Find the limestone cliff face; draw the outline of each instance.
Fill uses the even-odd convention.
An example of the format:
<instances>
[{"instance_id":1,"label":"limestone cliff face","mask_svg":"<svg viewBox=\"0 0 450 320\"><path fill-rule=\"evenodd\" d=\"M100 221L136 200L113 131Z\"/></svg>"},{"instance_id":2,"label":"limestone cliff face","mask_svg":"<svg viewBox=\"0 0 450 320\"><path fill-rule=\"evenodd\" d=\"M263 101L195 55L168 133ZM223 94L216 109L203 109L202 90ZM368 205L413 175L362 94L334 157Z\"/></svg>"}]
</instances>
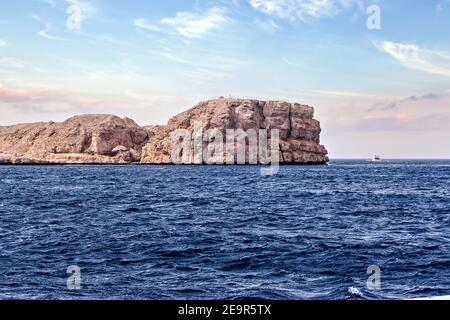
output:
<instances>
[{"instance_id":1,"label":"limestone cliff face","mask_svg":"<svg viewBox=\"0 0 450 320\"><path fill-rule=\"evenodd\" d=\"M143 149L141 163L171 163L171 151L173 147L173 142L169 135L176 129L186 129L193 132L196 123L201 123L205 130L213 128L220 130L225 137L226 129L241 129L245 131L252 129L256 130L263 129L280 129L280 163L296 163L300 164L311 163L324 163L328 161L326 149L320 143L320 135L321 131L320 124L317 120L313 119L314 111L313 107L293 103L274 101L266 101L239 99L219 99L199 103L195 107L172 118L166 126L147 127L151 137L148 144Z\"/></svg>"},{"instance_id":2,"label":"limestone cliff face","mask_svg":"<svg viewBox=\"0 0 450 320\"><path fill-rule=\"evenodd\" d=\"M227 129L240 129L244 130L255 129L280 129L280 162L285 163L324 163L328 161L327 152L320 142L320 123L312 118L314 111L312 107L284 102L234 99L218 99L200 103L195 107L172 118L166 126L139 127L133 120L109 115L91 115L77 116L60 123L43 123L23 124L5 127L0 127L0 164L30 164L35 163L50 164L117 163L172 164L171 153L173 147L172 132L177 129L186 129L193 132L195 123L202 123L205 130L215 128L225 133Z\"/></svg>"}]
</instances>

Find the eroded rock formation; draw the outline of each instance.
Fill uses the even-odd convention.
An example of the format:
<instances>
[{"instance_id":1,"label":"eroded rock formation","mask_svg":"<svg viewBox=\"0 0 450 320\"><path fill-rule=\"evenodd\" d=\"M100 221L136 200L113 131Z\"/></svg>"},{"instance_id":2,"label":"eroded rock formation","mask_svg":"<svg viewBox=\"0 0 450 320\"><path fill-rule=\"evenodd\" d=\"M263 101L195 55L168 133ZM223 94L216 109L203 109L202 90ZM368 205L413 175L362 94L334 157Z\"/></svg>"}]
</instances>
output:
<instances>
[{"instance_id":1,"label":"eroded rock formation","mask_svg":"<svg viewBox=\"0 0 450 320\"><path fill-rule=\"evenodd\" d=\"M170 119L166 126L159 126L147 127L151 137L148 144L143 149L141 163L172 163L171 150L173 150L173 141L169 135L176 129L185 129L193 132L196 123L201 123L205 130L212 128L219 129L225 137L226 129L241 129L245 131L252 129L256 130L263 129L280 129L280 163L297 163L301 164L312 163L324 163L328 161L326 149L320 143L320 137L321 129L320 124L317 120L313 119L314 111L313 107L293 103L274 101L266 101L239 99L218 99L199 103L193 108Z\"/></svg>"},{"instance_id":2,"label":"eroded rock formation","mask_svg":"<svg viewBox=\"0 0 450 320\"><path fill-rule=\"evenodd\" d=\"M195 123L202 123L205 130L215 128L225 133L227 129L257 130L262 129L280 129L280 162L285 163L324 163L328 161L326 149L320 143L320 123L313 118L314 112L312 107L286 102L233 99L219 99L199 103L195 107L172 118L166 126L139 127L133 120L109 115L86 115L73 117L61 123L37 123L0 127L0 164L30 164L34 163L51 164L90 164L94 163L115 164L137 163L150 164L172 164L171 155L174 142L171 138L171 133L177 129L186 129L193 132Z\"/></svg>"},{"instance_id":3,"label":"eroded rock formation","mask_svg":"<svg viewBox=\"0 0 450 320\"><path fill-rule=\"evenodd\" d=\"M84 115L71 118L61 123L50 122L46 123L22 124L8 127L0 127L0 162L17 164L38 163L127 163L140 162L142 147L148 142L148 132L143 128L137 125L133 120L126 118L122 119L111 115Z\"/></svg>"}]
</instances>

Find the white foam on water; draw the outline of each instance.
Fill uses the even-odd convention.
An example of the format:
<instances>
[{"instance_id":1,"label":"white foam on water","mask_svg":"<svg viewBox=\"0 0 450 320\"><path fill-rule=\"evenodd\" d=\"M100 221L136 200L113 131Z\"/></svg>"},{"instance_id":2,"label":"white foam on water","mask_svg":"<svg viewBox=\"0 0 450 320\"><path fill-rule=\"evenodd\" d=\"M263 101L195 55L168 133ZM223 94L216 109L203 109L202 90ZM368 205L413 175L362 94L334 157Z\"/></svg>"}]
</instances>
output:
<instances>
[{"instance_id":1,"label":"white foam on water","mask_svg":"<svg viewBox=\"0 0 450 320\"><path fill-rule=\"evenodd\" d=\"M450 302L450 295L446 296L435 296L419 298L411 299L409 300L415 301L419 301L424 300L422 301L431 300L439 301L449 300Z\"/></svg>"},{"instance_id":2,"label":"white foam on water","mask_svg":"<svg viewBox=\"0 0 450 320\"><path fill-rule=\"evenodd\" d=\"M349 293L353 295L363 296L363 294L358 288L354 287L349 287L348 290Z\"/></svg>"}]
</instances>

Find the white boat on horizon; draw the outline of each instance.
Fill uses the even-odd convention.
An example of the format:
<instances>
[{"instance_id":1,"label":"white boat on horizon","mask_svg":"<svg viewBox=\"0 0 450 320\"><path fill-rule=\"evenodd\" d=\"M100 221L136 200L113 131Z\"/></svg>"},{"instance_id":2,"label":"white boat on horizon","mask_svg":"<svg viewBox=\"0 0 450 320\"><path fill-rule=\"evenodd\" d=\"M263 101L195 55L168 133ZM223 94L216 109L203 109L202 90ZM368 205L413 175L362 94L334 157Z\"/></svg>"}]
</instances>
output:
<instances>
[{"instance_id":1,"label":"white boat on horizon","mask_svg":"<svg viewBox=\"0 0 450 320\"><path fill-rule=\"evenodd\" d=\"M382 161L382 159L380 155L374 155L372 159L373 162L378 162Z\"/></svg>"}]
</instances>

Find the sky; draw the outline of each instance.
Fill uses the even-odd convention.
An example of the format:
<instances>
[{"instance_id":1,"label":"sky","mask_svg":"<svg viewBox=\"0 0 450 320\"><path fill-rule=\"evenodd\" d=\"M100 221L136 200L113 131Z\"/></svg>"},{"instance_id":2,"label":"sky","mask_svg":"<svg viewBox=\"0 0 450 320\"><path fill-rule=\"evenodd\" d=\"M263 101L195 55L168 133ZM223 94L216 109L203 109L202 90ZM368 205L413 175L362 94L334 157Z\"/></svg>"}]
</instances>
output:
<instances>
[{"instance_id":1,"label":"sky","mask_svg":"<svg viewBox=\"0 0 450 320\"><path fill-rule=\"evenodd\" d=\"M373 154L380 154L385 158L450 158L450 0L154 0L20 0L0 2L0 125L40 121L60 121L77 114L103 113L131 117L140 125L165 124L169 118L201 101L221 96L292 101L315 106L316 118L322 122L322 143L328 148L331 158L371 158Z\"/></svg>"}]
</instances>

